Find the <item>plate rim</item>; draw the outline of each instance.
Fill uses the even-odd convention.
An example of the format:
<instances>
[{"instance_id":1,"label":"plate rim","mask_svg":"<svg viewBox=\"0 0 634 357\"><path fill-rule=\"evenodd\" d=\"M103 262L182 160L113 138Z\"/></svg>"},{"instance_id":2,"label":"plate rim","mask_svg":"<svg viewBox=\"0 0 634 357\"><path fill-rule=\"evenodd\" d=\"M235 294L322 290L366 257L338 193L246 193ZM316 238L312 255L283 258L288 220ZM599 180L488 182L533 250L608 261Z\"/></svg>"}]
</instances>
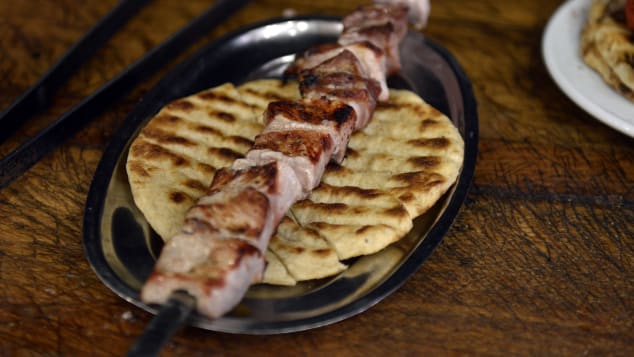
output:
<instances>
[{"instance_id":1,"label":"plate rim","mask_svg":"<svg viewBox=\"0 0 634 357\"><path fill-rule=\"evenodd\" d=\"M573 24L581 29L583 16L570 16L575 9L588 5L591 0L568 0L559 6L551 16L547 23L542 37L541 50L543 59L547 70L551 77L562 92L580 108L601 122L614 129L630 137L634 137L634 113L630 122L627 119L610 112L602 107L593 97L587 95L575 86L575 79L564 74L557 62L555 52L551 50L555 46L557 41L562 36L556 28L563 25L567 17L572 17L578 20ZM613 93L615 97L620 95L612 88L591 68L582 60L578 52L575 55L583 66L584 71L577 71L578 74L584 73L587 77L587 72L591 71L590 75L595 78L594 82L603 90L608 91ZM578 34L572 38L576 38L576 42L575 48L579 47L578 43L580 34ZM634 112L634 103L631 103Z\"/></svg>"},{"instance_id":2,"label":"plate rim","mask_svg":"<svg viewBox=\"0 0 634 357\"><path fill-rule=\"evenodd\" d=\"M444 210L427 232L424 243L418 245L398 268L375 288L349 303L331 311L311 317L284 321L262 322L248 331L235 331L205 328L212 331L257 335L296 332L331 324L348 318L363 312L382 300L403 285L441 243L463 204L473 181L477 156L479 131L477 104L471 83L463 69L453 55L445 48L425 37L426 44L433 48L449 65L455 76L463 98L465 124L463 166L453 187L454 191ZM203 53L223 47L233 39L264 26L293 21L340 21L340 18L320 15L301 16L273 18L240 28L222 36L204 46L177 64L144 94L141 100L128 114L107 145L94 174L86 200L83 223L83 239L84 253L91 267L97 276L112 292L137 307L155 314L157 310L134 299L136 291L121 281L108 264L101 248L100 232L103 212L106 197L104 187L108 187L112 180L112 175L118 163L124 156L124 150L131 137L139 128L146 116L139 118L139 113L147 113L153 102L160 93L163 84L174 80L188 64L199 59ZM190 320L188 324L196 327Z\"/></svg>"}]
</instances>

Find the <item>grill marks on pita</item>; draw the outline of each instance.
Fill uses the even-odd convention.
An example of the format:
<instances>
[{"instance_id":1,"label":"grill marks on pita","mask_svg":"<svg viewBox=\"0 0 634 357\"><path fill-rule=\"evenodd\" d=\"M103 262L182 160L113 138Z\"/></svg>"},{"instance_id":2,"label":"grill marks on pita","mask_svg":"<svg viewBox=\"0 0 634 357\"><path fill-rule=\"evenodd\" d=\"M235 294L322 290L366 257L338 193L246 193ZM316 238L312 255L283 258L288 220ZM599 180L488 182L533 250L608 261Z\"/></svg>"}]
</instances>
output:
<instances>
[{"instance_id":1,"label":"grill marks on pita","mask_svg":"<svg viewBox=\"0 0 634 357\"><path fill-rule=\"evenodd\" d=\"M196 199L205 193L217 169L231 164L237 157L241 157L252 144L254 135L262 130L262 125L256 122L253 108L241 100L240 95L231 84L226 84L171 103L161 110L140 132L130 147L127 163L128 176L136 205L150 220L155 231L163 238L174 236L179 230L186 209L192 206Z\"/></svg>"},{"instance_id":2,"label":"grill marks on pita","mask_svg":"<svg viewBox=\"0 0 634 357\"><path fill-rule=\"evenodd\" d=\"M413 219L426 211L454 182L462 161L462 139L448 119L411 92L391 89L390 102L378 105L371 122L362 130L351 134L346 156L340 164L331 163L326 168L320 185L305 199L292 206L288 215L282 220L270 242L265 257L267 265L262 282L278 285L292 285L302 281L329 277L345 270L349 258L374 253L399 240L411 229ZM199 109L199 101L187 98L195 107L186 112L170 108L170 115L179 120L169 119L175 127L163 128L166 134L184 137L187 141L166 139L162 141L173 152L183 152L182 159L197 160L195 165L208 170L195 177L181 172L180 167L158 157L150 158L131 150L128 159L128 171L135 200L151 226L166 240L175 234L185 218L186 210L210 188L207 180L219 170L217 153L229 150L243 157L255 142L258 135L228 135L217 129L211 139L185 134L201 124L192 124L187 116L206 112L205 128L219 128L225 119L209 114L218 112L207 108L216 105L209 102ZM207 97L234 98L238 103L223 101L217 104L236 118L232 125L255 125L263 128L262 113L270 101L299 99L298 83L275 80L259 80L246 83L236 88L231 85L224 85L205 92ZM160 112L145 128L152 128L165 122L165 113ZM149 139L142 133L132 147ZM144 206L142 202L152 202L152 207Z\"/></svg>"}]
</instances>

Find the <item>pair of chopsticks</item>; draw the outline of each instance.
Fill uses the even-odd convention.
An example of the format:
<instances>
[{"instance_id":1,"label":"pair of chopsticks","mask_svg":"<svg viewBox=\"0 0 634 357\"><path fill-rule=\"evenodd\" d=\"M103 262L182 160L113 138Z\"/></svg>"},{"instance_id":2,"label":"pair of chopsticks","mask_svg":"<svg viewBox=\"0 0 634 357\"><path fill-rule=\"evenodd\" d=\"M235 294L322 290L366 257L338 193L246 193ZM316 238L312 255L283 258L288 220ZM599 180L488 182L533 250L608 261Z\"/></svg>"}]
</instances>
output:
<instances>
[{"instance_id":1,"label":"pair of chopsticks","mask_svg":"<svg viewBox=\"0 0 634 357\"><path fill-rule=\"evenodd\" d=\"M11 152L0 160L0 188L4 188L64 141L77 132L92 119L102 113L112 104L126 95L135 87L167 64L213 28L222 22L248 2L248 0L217 0L208 10L182 28L176 33L134 63L47 127ZM68 51L58 62L0 116L0 144L4 141L24 123L25 119L46 109L54 92L66 82L74 70L82 64L92 55L115 33L146 4L149 0L123 0Z\"/></svg>"}]
</instances>

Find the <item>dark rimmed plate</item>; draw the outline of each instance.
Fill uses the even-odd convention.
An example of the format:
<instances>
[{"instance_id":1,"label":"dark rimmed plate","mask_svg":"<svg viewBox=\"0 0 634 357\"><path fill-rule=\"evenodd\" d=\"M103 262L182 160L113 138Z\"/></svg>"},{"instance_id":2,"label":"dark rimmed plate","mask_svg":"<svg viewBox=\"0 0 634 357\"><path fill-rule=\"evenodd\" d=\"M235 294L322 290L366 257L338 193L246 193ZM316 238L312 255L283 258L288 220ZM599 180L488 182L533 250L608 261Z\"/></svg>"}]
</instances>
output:
<instances>
[{"instance_id":1,"label":"dark rimmed plate","mask_svg":"<svg viewBox=\"0 0 634 357\"><path fill-rule=\"evenodd\" d=\"M476 104L470 83L457 62L448 51L417 33L409 33L402 45L402 70L400 75L390 79L390 86L413 90L429 103L449 116L458 128L465 141L465 153L463 167L456 183L430 211L417 219L411 232L399 242L378 253L348 262L350 268L337 276L327 279L300 283L295 287L253 286L236 310L219 319L211 320L196 314L188 320L188 324L213 331L252 334L271 334L305 330L336 322L364 311L384 298L404 283L418 268L442 240L464 201L473 176L476 159L478 131ZM87 199L84 221L84 245L87 258L99 277L110 289L129 302L151 313L157 313L157 307L144 304L139 299L140 286L150 272L161 246L160 240L134 205L125 170L125 163L129 145L143 125L169 101L227 82L238 84L251 79L278 76L294 54L313 44L335 40L342 28L338 19L322 17L299 17L268 21L232 33L210 44L179 65L146 94L143 99L129 115L107 148L95 174Z\"/></svg>"}]
</instances>

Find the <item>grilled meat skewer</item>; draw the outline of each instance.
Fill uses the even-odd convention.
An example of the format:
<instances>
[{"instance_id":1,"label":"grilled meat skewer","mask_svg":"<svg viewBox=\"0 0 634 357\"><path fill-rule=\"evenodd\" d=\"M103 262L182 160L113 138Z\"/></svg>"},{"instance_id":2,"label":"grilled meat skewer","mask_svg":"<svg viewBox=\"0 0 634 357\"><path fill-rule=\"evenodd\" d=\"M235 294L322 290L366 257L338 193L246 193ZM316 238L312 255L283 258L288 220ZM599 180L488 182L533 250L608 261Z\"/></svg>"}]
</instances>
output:
<instances>
[{"instance_id":1,"label":"grilled meat skewer","mask_svg":"<svg viewBox=\"0 0 634 357\"><path fill-rule=\"evenodd\" d=\"M165 303L174 291L184 290L195 297L197 312L212 318L217 318L232 309L241 299L251 284L260 281L265 267L264 254L269 241L279 223L293 203L306 197L319 183L325 167L330 160L342 162L352 130L363 128L371 118L377 101L385 101L388 97L386 75L399 69L398 45L405 34L407 7L397 0L395 4L385 4L362 7L344 19L344 30L338 43L324 45L308 50L300 56L288 70L298 76L302 98L297 101L280 101L270 103L264 115L266 125L264 131L256 137L254 145L244 158L235 161L232 167L218 170L209 189L187 213L180 233L168 240L161 253L154 270L142 288L141 299L147 303Z\"/></svg>"}]
</instances>

